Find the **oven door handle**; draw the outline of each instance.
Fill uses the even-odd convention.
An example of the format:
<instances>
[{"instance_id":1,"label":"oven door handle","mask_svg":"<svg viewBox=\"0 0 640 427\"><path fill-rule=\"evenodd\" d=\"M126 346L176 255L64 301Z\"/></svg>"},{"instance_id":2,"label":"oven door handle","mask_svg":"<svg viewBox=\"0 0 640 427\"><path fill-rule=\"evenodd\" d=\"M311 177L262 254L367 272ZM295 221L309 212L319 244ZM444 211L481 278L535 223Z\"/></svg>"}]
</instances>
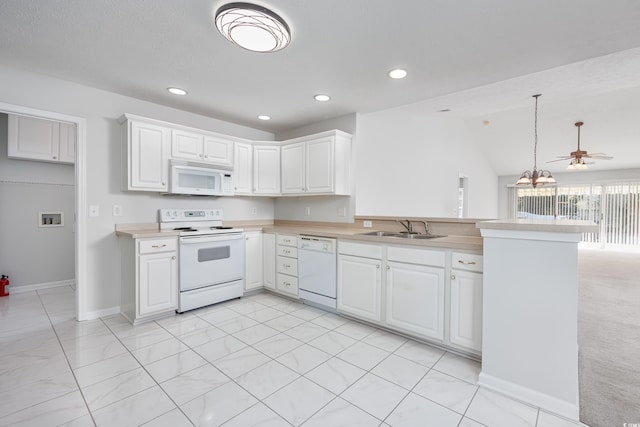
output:
<instances>
[{"instance_id":1,"label":"oven door handle","mask_svg":"<svg viewBox=\"0 0 640 427\"><path fill-rule=\"evenodd\" d=\"M207 243L229 241L238 240L242 240L242 233L236 233L238 234L233 234L221 236L202 236L184 237L180 238L180 244L202 244Z\"/></svg>"}]
</instances>

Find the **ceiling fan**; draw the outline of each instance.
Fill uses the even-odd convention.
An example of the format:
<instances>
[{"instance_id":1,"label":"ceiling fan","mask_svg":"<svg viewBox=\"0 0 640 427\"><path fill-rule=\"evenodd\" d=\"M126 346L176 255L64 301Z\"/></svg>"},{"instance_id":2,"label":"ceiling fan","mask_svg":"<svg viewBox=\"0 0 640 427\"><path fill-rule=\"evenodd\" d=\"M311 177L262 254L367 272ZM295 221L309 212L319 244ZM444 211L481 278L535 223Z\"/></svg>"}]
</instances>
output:
<instances>
[{"instance_id":1,"label":"ceiling fan","mask_svg":"<svg viewBox=\"0 0 640 427\"><path fill-rule=\"evenodd\" d=\"M587 169L587 164L592 164L595 162L586 162L585 159L592 159L609 160L613 158L612 156L609 156L604 153L593 153L589 154L586 150L581 150L580 145L580 128L585 123L581 122L576 122L575 125L578 130L578 146L577 150L572 152L567 156L558 156L557 155L558 159L549 161L546 163L561 161L566 160L570 160L570 165L569 163L568 169L575 170L582 170Z\"/></svg>"}]
</instances>

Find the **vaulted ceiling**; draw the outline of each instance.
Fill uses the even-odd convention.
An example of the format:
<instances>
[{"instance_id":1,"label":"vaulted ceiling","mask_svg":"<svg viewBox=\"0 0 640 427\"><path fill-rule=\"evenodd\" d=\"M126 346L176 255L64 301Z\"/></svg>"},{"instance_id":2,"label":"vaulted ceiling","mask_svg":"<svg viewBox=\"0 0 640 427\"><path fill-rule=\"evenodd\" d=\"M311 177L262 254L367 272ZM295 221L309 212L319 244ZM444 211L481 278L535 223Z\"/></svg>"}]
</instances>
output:
<instances>
[{"instance_id":1,"label":"vaulted ceiling","mask_svg":"<svg viewBox=\"0 0 640 427\"><path fill-rule=\"evenodd\" d=\"M213 24L213 14L226 0L60 0L0 0L0 63L276 133L318 121L355 112L365 113L417 102L423 103L427 115L449 107L451 117L463 118L477 131L479 143L499 174L516 173L523 168L516 160L532 151L533 93L543 93L540 105L540 127L547 126L549 140L539 154L542 162L575 149L575 121L584 120L583 143L589 151L603 151L616 156L605 167L640 167L639 128L632 122L639 112L640 59L640 2L633 0L459 0L332 0L312 1L288 0L256 1L283 16L292 29L292 42L285 50L267 55L239 49L220 35ZM408 78L391 81L386 73L397 66L408 70ZM177 98L165 90L171 85L187 89L189 95ZM319 92L332 96L331 102L319 103L312 97ZM258 121L259 113L272 116L271 122Z\"/></svg>"}]
</instances>

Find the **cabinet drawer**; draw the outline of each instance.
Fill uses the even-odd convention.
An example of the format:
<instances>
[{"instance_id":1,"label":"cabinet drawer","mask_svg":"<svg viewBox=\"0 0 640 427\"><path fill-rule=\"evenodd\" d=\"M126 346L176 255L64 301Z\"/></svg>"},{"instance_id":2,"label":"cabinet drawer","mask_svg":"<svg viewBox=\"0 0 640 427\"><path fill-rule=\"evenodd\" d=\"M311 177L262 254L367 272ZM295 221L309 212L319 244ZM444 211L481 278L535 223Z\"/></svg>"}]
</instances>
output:
<instances>
[{"instance_id":1,"label":"cabinet drawer","mask_svg":"<svg viewBox=\"0 0 640 427\"><path fill-rule=\"evenodd\" d=\"M277 259L277 272L286 274L294 276L297 276L297 259L278 256Z\"/></svg>"},{"instance_id":2,"label":"cabinet drawer","mask_svg":"<svg viewBox=\"0 0 640 427\"><path fill-rule=\"evenodd\" d=\"M276 289L280 291L289 293L298 296L298 278L284 274L278 273L277 276Z\"/></svg>"},{"instance_id":3,"label":"cabinet drawer","mask_svg":"<svg viewBox=\"0 0 640 427\"><path fill-rule=\"evenodd\" d=\"M297 236L295 235L290 235L278 234L277 237L277 244L280 245L290 246L297 247Z\"/></svg>"},{"instance_id":4,"label":"cabinet drawer","mask_svg":"<svg viewBox=\"0 0 640 427\"><path fill-rule=\"evenodd\" d=\"M482 255L457 252L453 252L451 260L451 268L454 269L482 272L483 270L483 257Z\"/></svg>"},{"instance_id":5,"label":"cabinet drawer","mask_svg":"<svg viewBox=\"0 0 640 427\"><path fill-rule=\"evenodd\" d=\"M280 256L295 258L297 258L297 249L296 247L286 246L278 246L277 249L277 254Z\"/></svg>"},{"instance_id":6,"label":"cabinet drawer","mask_svg":"<svg viewBox=\"0 0 640 427\"><path fill-rule=\"evenodd\" d=\"M338 243L338 252L342 254L363 257L377 259L382 259L382 253L383 249L381 245L364 244L356 243L348 241L344 241L340 240Z\"/></svg>"},{"instance_id":7,"label":"cabinet drawer","mask_svg":"<svg viewBox=\"0 0 640 427\"><path fill-rule=\"evenodd\" d=\"M444 267L446 258L444 251L440 250L419 249L389 246L387 252L388 260L414 264L435 266L440 267Z\"/></svg>"},{"instance_id":8,"label":"cabinet drawer","mask_svg":"<svg viewBox=\"0 0 640 427\"><path fill-rule=\"evenodd\" d=\"M177 238L171 238L169 239L161 239L139 240L139 254L155 253L160 252L177 251Z\"/></svg>"}]
</instances>

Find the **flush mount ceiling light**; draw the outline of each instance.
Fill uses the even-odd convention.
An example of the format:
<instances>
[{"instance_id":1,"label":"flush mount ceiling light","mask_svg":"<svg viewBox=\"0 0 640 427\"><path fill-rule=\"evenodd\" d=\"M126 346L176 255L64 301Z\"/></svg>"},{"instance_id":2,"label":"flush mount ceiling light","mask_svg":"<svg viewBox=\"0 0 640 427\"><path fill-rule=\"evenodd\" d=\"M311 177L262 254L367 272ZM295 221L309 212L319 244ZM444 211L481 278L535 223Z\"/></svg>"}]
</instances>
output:
<instances>
[{"instance_id":1,"label":"flush mount ceiling light","mask_svg":"<svg viewBox=\"0 0 640 427\"><path fill-rule=\"evenodd\" d=\"M271 118L271 117L267 115L261 115L257 116L259 120L267 121L272 119Z\"/></svg>"},{"instance_id":2,"label":"flush mount ceiling light","mask_svg":"<svg viewBox=\"0 0 640 427\"><path fill-rule=\"evenodd\" d=\"M537 128L538 102L538 98L542 95L538 94L533 96L535 99L534 133L534 165L532 170L527 170L522 173L516 184L520 186L531 185L534 189L539 185L552 185L556 184L556 181L548 170L537 170L537 143L538 139Z\"/></svg>"},{"instance_id":3,"label":"flush mount ceiling light","mask_svg":"<svg viewBox=\"0 0 640 427\"><path fill-rule=\"evenodd\" d=\"M187 91L183 89L175 87L170 87L166 90L173 94L183 96L187 94Z\"/></svg>"},{"instance_id":4,"label":"flush mount ceiling light","mask_svg":"<svg viewBox=\"0 0 640 427\"><path fill-rule=\"evenodd\" d=\"M407 71L403 69L397 68L399 69L394 69L390 71L389 72L388 74L390 78L397 79L401 79L406 77L407 75Z\"/></svg>"},{"instance_id":5,"label":"flush mount ceiling light","mask_svg":"<svg viewBox=\"0 0 640 427\"><path fill-rule=\"evenodd\" d=\"M249 3L235 2L220 6L215 15L215 24L220 33L232 42L248 50L258 52L275 52L285 48L289 43L291 38L289 26L280 16L267 8Z\"/></svg>"},{"instance_id":6,"label":"flush mount ceiling light","mask_svg":"<svg viewBox=\"0 0 640 427\"><path fill-rule=\"evenodd\" d=\"M326 102L330 100L331 98L330 96L323 94L318 94L314 96L314 98L315 100L321 102Z\"/></svg>"}]
</instances>

